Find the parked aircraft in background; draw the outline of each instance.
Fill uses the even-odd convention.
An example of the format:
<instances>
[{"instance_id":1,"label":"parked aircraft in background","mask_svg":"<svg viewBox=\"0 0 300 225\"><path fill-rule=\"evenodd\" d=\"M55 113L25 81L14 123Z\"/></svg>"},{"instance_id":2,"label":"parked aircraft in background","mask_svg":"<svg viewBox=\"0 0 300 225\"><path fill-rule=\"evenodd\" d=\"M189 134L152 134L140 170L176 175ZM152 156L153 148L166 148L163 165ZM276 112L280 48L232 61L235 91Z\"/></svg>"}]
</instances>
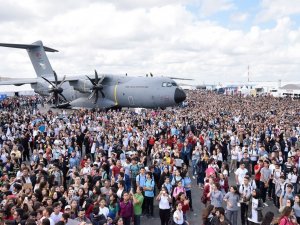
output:
<instances>
[{"instance_id":1,"label":"parked aircraft in background","mask_svg":"<svg viewBox=\"0 0 300 225\"><path fill-rule=\"evenodd\" d=\"M12 44L0 43L0 46L5 47L26 49L38 78L20 79L12 79L4 81L0 81L0 85L17 85L30 84L35 92L43 96L49 96L49 100L54 98L54 106L60 108L114 108L131 107L135 108L139 107L144 108L165 108L170 106L174 106L182 102L186 99L186 94L177 84L173 79L187 80L191 79L178 78L160 77L155 76L135 77L115 75L107 75L103 74L99 76L96 71L93 77L87 75L58 78L51 65L45 52L58 52L57 50L43 46L42 41L38 41L31 44Z\"/></svg>"}]
</instances>

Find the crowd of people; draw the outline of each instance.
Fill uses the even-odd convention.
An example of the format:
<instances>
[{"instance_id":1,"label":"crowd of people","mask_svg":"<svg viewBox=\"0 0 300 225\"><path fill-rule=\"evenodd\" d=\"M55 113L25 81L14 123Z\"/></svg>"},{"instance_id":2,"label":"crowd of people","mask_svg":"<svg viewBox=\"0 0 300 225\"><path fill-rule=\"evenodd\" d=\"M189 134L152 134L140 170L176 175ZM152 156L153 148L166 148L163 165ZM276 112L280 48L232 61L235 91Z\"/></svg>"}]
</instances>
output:
<instances>
[{"instance_id":1,"label":"crowd of people","mask_svg":"<svg viewBox=\"0 0 300 225\"><path fill-rule=\"evenodd\" d=\"M189 211L193 211L193 201L202 201L206 208L203 214L203 225L236 224L240 213L242 225L253 223L288 225L300 224L299 182L300 160L300 102L289 99L266 97L255 97L227 96L205 91L190 91L185 106L161 110L143 110L139 112L132 110L112 111L84 110L54 112L50 110L45 112L27 110L29 106L7 107L3 104L0 113L0 223L7 225L41 225L90 224L94 225L111 224L142 224L141 217L159 217L162 225L175 224L189 224ZM263 208L269 204L273 204L279 209L281 217L276 218L270 211L263 215ZM203 195L192 199L192 193L195 188L203 189ZM158 215L155 215L155 207L158 207Z\"/></svg>"}]
</instances>

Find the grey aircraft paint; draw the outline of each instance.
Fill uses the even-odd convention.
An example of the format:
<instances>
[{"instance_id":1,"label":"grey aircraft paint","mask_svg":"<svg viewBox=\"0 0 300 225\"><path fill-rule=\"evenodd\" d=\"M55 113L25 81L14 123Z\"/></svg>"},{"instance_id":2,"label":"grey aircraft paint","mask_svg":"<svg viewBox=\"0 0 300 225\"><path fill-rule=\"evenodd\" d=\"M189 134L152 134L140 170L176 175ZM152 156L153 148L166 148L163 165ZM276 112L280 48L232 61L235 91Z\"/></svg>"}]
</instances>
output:
<instances>
[{"instance_id":1,"label":"grey aircraft paint","mask_svg":"<svg viewBox=\"0 0 300 225\"><path fill-rule=\"evenodd\" d=\"M101 75L99 79L95 70L95 76L84 76L68 77L61 86L62 90L61 93L57 93L57 98L59 102L56 107L65 108L110 108L114 107L153 108L164 108L176 105L182 102L186 99L186 93L178 86L174 80L167 77L134 77L114 75ZM52 52L57 52L57 50L45 47L41 41L37 41L32 44L12 44L0 43L0 46L6 47L26 49L28 53L38 78L32 79L17 79L0 82L0 85L8 85L6 84L19 85L29 83L37 94L48 96L54 91L52 87L59 86L62 79L54 80L55 76L45 51ZM62 102L59 100L66 99ZM99 87L96 87L96 82Z\"/></svg>"}]
</instances>

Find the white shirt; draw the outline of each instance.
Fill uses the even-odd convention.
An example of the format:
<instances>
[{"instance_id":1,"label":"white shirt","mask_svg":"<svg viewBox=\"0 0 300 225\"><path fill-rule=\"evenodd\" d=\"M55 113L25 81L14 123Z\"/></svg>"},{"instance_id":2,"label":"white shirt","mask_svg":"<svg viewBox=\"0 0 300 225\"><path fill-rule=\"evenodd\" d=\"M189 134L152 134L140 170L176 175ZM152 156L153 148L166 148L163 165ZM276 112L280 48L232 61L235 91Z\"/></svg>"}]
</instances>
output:
<instances>
[{"instance_id":1,"label":"white shirt","mask_svg":"<svg viewBox=\"0 0 300 225\"><path fill-rule=\"evenodd\" d=\"M91 153L95 153L96 147L96 142L93 142L91 149Z\"/></svg>"},{"instance_id":2,"label":"white shirt","mask_svg":"<svg viewBox=\"0 0 300 225\"><path fill-rule=\"evenodd\" d=\"M168 196L161 195L159 203L159 209L170 209L170 203L168 199ZM170 195L169 198L171 198Z\"/></svg>"},{"instance_id":3,"label":"white shirt","mask_svg":"<svg viewBox=\"0 0 300 225\"><path fill-rule=\"evenodd\" d=\"M118 189L117 194L117 195L120 199L122 196L122 192L123 194L124 189Z\"/></svg>"},{"instance_id":4,"label":"white shirt","mask_svg":"<svg viewBox=\"0 0 300 225\"><path fill-rule=\"evenodd\" d=\"M217 161L223 161L223 157L222 153L218 153L217 157Z\"/></svg>"},{"instance_id":5,"label":"white shirt","mask_svg":"<svg viewBox=\"0 0 300 225\"><path fill-rule=\"evenodd\" d=\"M252 218L248 218L248 220L254 223L260 223L258 220L258 214L256 208L257 210L258 204L258 199L252 198Z\"/></svg>"},{"instance_id":6,"label":"white shirt","mask_svg":"<svg viewBox=\"0 0 300 225\"><path fill-rule=\"evenodd\" d=\"M290 173L288 175L288 180L293 184L297 183L297 179L298 179L297 175Z\"/></svg>"},{"instance_id":7,"label":"white shirt","mask_svg":"<svg viewBox=\"0 0 300 225\"><path fill-rule=\"evenodd\" d=\"M257 161L258 153L256 150L257 149L253 149L249 152L250 154L250 160L253 161Z\"/></svg>"},{"instance_id":8,"label":"white shirt","mask_svg":"<svg viewBox=\"0 0 300 225\"><path fill-rule=\"evenodd\" d=\"M244 169L238 168L235 173L235 174L238 178L238 182L240 185L244 183L243 182L245 176L248 171L245 167Z\"/></svg>"},{"instance_id":9,"label":"white shirt","mask_svg":"<svg viewBox=\"0 0 300 225\"><path fill-rule=\"evenodd\" d=\"M243 157L243 153L242 150L238 150L238 162L240 162Z\"/></svg>"},{"instance_id":10,"label":"white shirt","mask_svg":"<svg viewBox=\"0 0 300 225\"><path fill-rule=\"evenodd\" d=\"M271 171L271 173L272 175L275 169L275 165L274 164L270 164L269 168Z\"/></svg>"},{"instance_id":11,"label":"white shirt","mask_svg":"<svg viewBox=\"0 0 300 225\"><path fill-rule=\"evenodd\" d=\"M53 212L50 217L53 221L55 224L59 221L60 221L61 217L62 219L62 214L64 213L60 212L59 213L57 216L54 212Z\"/></svg>"},{"instance_id":12,"label":"white shirt","mask_svg":"<svg viewBox=\"0 0 300 225\"><path fill-rule=\"evenodd\" d=\"M49 217L48 220L49 218L50 224L51 225L55 225L54 221L52 221L54 220ZM41 224L43 220L43 219L47 218L46 217L42 217L40 220Z\"/></svg>"},{"instance_id":13,"label":"white shirt","mask_svg":"<svg viewBox=\"0 0 300 225\"><path fill-rule=\"evenodd\" d=\"M105 216L106 219L107 217L107 216L109 213L109 209L106 207L102 207L104 208L99 207L99 215L101 215L101 214Z\"/></svg>"},{"instance_id":14,"label":"white shirt","mask_svg":"<svg viewBox=\"0 0 300 225\"><path fill-rule=\"evenodd\" d=\"M90 165L89 167L86 167L82 168L82 173L83 175L90 174L91 170L91 169Z\"/></svg>"},{"instance_id":15,"label":"white shirt","mask_svg":"<svg viewBox=\"0 0 300 225\"><path fill-rule=\"evenodd\" d=\"M178 224L183 224L184 222L183 213L182 209L181 211L177 210L176 210L173 215L173 221Z\"/></svg>"},{"instance_id":16,"label":"white shirt","mask_svg":"<svg viewBox=\"0 0 300 225\"><path fill-rule=\"evenodd\" d=\"M237 160L238 156L238 154L236 149L232 149L231 152L231 159L233 160Z\"/></svg>"}]
</instances>

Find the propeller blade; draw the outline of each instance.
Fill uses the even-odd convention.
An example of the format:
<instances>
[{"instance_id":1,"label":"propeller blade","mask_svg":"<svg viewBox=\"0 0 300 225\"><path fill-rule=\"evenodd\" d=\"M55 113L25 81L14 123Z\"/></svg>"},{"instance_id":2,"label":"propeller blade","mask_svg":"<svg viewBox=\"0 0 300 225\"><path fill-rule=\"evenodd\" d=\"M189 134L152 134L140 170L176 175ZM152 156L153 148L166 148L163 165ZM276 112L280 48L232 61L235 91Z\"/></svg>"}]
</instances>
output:
<instances>
[{"instance_id":1,"label":"propeller blade","mask_svg":"<svg viewBox=\"0 0 300 225\"><path fill-rule=\"evenodd\" d=\"M60 95L63 99L64 100L67 102L68 101L63 94L59 93L59 97Z\"/></svg>"},{"instance_id":2,"label":"propeller blade","mask_svg":"<svg viewBox=\"0 0 300 225\"><path fill-rule=\"evenodd\" d=\"M86 76L94 86L97 85L90 77L86 75Z\"/></svg>"},{"instance_id":3,"label":"propeller blade","mask_svg":"<svg viewBox=\"0 0 300 225\"><path fill-rule=\"evenodd\" d=\"M99 80L97 71L95 69L95 83L98 84L98 80Z\"/></svg>"},{"instance_id":4,"label":"propeller blade","mask_svg":"<svg viewBox=\"0 0 300 225\"><path fill-rule=\"evenodd\" d=\"M99 84L101 84L105 78L105 75L103 75L98 83Z\"/></svg>"},{"instance_id":5,"label":"propeller blade","mask_svg":"<svg viewBox=\"0 0 300 225\"><path fill-rule=\"evenodd\" d=\"M49 83L54 89L55 87L55 85L46 78L44 77L42 77L45 81Z\"/></svg>"},{"instance_id":6,"label":"propeller blade","mask_svg":"<svg viewBox=\"0 0 300 225\"><path fill-rule=\"evenodd\" d=\"M63 78L63 79L57 87L57 88L61 88L62 84L64 83L66 79L66 74Z\"/></svg>"},{"instance_id":7,"label":"propeller blade","mask_svg":"<svg viewBox=\"0 0 300 225\"><path fill-rule=\"evenodd\" d=\"M55 71L53 71L55 80L55 86L57 86L58 82L57 75Z\"/></svg>"},{"instance_id":8,"label":"propeller blade","mask_svg":"<svg viewBox=\"0 0 300 225\"><path fill-rule=\"evenodd\" d=\"M96 104L98 100L99 95L97 90L95 93L95 97L94 104Z\"/></svg>"},{"instance_id":9,"label":"propeller blade","mask_svg":"<svg viewBox=\"0 0 300 225\"><path fill-rule=\"evenodd\" d=\"M92 99L95 93L95 91L93 91L89 96L88 98L90 101L91 97Z\"/></svg>"},{"instance_id":10,"label":"propeller blade","mask_svg":"<svg viewBox=\"0 0 300 225\"><path fill-rule=\"evenodd\" d=\"M47 103L51 101L53 97L53 94L51 94L46 100Z\"/></svg>"},{"instance_id":11,"label":"propeller blade","mask_svg":"<svg viewBox=\"0 0 300 225\"><path fill-rule=\"evenodd\" d=\"M103 99L104 97L105 99L105 95L101 89L100 91Z\"/></svg>"},{"instance_id":12,"label":"propeller blade","mask_svg":"<svg viewBox=\"0 0 300 225\"><path fill-rule=\"evenodd\" d=\"M55 102L55 106L58 106L59 104L59 97L57 93L54 93Z\"/></svg>"}]
</instances>

